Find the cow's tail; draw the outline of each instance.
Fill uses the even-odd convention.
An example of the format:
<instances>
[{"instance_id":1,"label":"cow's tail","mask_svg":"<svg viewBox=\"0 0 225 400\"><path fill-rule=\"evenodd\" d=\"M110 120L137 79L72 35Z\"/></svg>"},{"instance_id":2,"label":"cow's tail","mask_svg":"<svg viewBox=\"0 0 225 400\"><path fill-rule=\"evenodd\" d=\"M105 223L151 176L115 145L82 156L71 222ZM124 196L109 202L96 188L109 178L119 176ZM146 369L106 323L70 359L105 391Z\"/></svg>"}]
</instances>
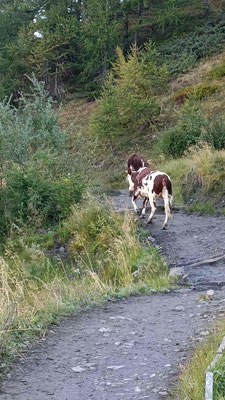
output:
<instances>
[{"instance_id":1,"label":"cow's tail","mask_svg":"<svg viewBox=\"0 0 225 400\"><path fill-rule=\"evenodd\" d=\"M170 207L170 202L169 193L167 187L167 180L164 176L162 179L163 190L162 188L162 196L164 201L165 213L167 218L165 219L171 218Z\"/></svg>"}]
</instances>

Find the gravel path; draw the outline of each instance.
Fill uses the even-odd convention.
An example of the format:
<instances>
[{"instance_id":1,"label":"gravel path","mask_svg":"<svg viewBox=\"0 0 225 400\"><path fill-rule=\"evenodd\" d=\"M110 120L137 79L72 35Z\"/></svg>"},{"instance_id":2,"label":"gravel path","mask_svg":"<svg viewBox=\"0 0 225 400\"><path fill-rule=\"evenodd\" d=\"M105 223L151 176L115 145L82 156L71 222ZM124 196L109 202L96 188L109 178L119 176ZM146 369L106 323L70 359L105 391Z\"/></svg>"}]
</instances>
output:
<instances>
[{"instance_id":1,"label":"gravel path","mask_svg":"<svg viewBox=\"0 0 225 400\"><path fill-rule=\"evenodd\" d=\"M49 335L28 351L23 361L16 364L4 382L0 394L0 400L45 400L50 398L56 400L96 400L169 399L171 389L181 367L191 355L191 351L196 343L204 339L209 334L213 324L213 320L224 315L225 303L225 278L224 261L195 268L184 267L192 287L168 293L128 298L121 301L110 302L106 305L65 320L58 326L53 326ZM148 227L150 240L159 245L172 264L182 265L225 252L225 217L189 215L180 212L174 214L167 231L161 231L162 213L157 212L153 224ZM125 191L115 192L114 200L117 208L123 208L131 202ZM202 290L212 289L216 290L213 300L206 302L201 301Z\"/></svg>"}]
</instances>

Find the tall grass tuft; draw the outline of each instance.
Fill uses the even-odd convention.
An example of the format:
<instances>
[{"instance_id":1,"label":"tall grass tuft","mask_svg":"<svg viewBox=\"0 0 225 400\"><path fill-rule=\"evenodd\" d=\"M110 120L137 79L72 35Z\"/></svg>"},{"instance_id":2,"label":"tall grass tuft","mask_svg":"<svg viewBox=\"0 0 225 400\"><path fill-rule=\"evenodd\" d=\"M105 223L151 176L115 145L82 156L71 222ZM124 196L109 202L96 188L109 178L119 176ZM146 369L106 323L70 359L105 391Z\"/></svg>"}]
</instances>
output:
<instances>
[{"instance_id":1,"label":"tall grass tuft","mask_svg":"<svg viewBox=\"0 0 225 400\"><path fill-rule=\"evenodd\" d=\"M210 146L202 142L200 146L190 148L185 157L173 160L165 161L162 163L164 169L170 176L172 180L174 189L174 196L175 202L183 203L192 199L196 196L196 200L203 201L209 199L213 195L217 195L222 198L224 194L225 190L225 150L217 151Z\"/></svg>"},{"instance_id":2,"label":"tall grass tuft","mask_svg":"<svg viewBox=\"0 0 225 400\"><path fill-rule=\"evenodd\" d=\"M85 207L77 206L73 207L71 215L66 225L73 237L70 246L71 250L76 258L79 254L78 262L81 274L88 273L93 274L95 272L103 283L114 288L131 285L142 282L150 282L156 275L165 277L167 271L163 261L156 250L151 247L143 247L140 242L138 237L136 224L132 215L127 213L123 216L112 212L109 207L96 202L90 198Z\"/></svg>"},{"instance_id":3,"label":"tall grass tuft","mask_svg":"<svg viewBox=\"0 0 225 400\"><path fill-rule=\"evenodd\" d=\"M0 362L11 359L28 344L33 335L42 335L51 323L57 320L59 316L74 312L78 312L88 306L102 302L110 296L127 295L133 293L148 292L150 288L158 289L169 284L165 262L155 248L142 246L139 240L135 221L130 214L120 215L111 211L109 207L94 200L90 197L83 207L76 205L72 207L71 214L58 231L56 240L66 240L69 253L68 260L64 262L58 257L51 255L54 250L54 237L49 241L49 234L46 234L46 240L50 245L51 253L45 242L43 236L21 228L6 241L0 257Z\"/></svg>"}]
</instances>

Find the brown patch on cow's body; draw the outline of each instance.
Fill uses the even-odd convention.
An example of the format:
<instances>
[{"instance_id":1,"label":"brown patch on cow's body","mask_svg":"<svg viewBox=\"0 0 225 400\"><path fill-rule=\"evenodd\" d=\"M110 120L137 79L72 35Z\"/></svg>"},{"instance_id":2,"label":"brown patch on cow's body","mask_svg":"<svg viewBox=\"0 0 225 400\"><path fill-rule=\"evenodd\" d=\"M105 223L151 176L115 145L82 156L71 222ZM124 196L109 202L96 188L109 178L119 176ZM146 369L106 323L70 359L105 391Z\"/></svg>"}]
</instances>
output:
<instances>
[{"instance_id":1,"label":"brown patch on cow's body","mask_svg":"<svg viewBox=\"0 0 225 400\"><path fill-rule=\"evenodd\" d=\"M163 174L159 174L161 175L157 175L154 180L154 183L152 192L159 196L162 192L163 191L163 187L166 187L168 191L169 195L172 195L172 187L171 182L167 175Z\"/></svg>"},{"instance_id":2,"label":"brown patch on cow's body","mask_svg":"<svg viewBox=\"0 0 225 400\"><path fill-rule=\"evenodd\" d=\"M149 168L145 167L147 168L143 168L140 172L136 172L132 173L132 180L134 184L134 192L135 194L138 188L141 188L143 179L147 177L149 175L154 172L154 171Z\"/></svg>"}]
</instances>

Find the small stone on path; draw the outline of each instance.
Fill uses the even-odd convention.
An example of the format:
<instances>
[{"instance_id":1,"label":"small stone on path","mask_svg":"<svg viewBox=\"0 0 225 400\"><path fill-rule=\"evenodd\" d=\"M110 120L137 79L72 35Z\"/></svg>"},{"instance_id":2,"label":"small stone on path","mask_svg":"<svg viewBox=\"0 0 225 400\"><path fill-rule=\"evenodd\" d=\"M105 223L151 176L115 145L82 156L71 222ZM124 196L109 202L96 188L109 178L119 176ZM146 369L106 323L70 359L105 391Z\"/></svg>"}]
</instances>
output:
<instances>
[{"instance_id":1,"label":"small stone on path","mask_svg":"<svg viewBox=\"0 0 225 400\"><path fill-rule=\"evenodd\" d=\"M183 311L186 309L182 306L177 306L177 308L176 306L174 310L177 311Z\"/></svg>"},{"instance_id":2,"label":"small stone on path","mask_svg":"<svg viewBox=\"0 0 225 400\"><path fill-rule=\"evenodd\" d=\"M107 369L116 371L117 370L124 368L126 367L123 365L120 366L108 366Z\"/></svg>"},{"instance_id":3,"label":"small stone on path","mask_svg":"<svg viewBox=\"0 0 225 400\"><path fill-rule=\"evenodd\" d=\"M77 373L80 373L86 371L86 369L79 366L75 366L77 367L72 367L72 370Z\"/></svg>"}]
</instances>

